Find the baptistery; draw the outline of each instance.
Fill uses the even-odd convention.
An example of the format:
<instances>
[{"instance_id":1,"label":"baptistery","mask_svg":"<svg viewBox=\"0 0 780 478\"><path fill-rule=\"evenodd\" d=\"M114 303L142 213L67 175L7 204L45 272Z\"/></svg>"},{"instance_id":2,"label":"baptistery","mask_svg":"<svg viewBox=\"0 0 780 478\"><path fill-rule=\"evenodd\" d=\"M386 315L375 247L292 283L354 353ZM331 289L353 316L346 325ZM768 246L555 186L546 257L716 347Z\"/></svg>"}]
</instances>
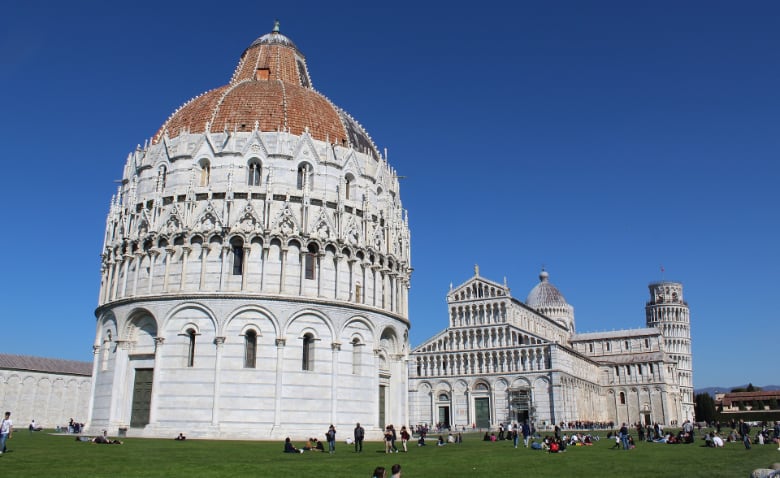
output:
<instances>
[{"instance_id":1,"label":"baptistery","mask_svg":"<svg viewBox=\"0 0 780 478\"><path fill-rule=\"evenodd\" d=\"M408 293L411 273L409 221L401 203L398 176L362 125L313 87L305 56L275 24L273 31L255 40L244 50L228 83L193 98L174 111L151 138L128 155L118 193L111 199L104 240L88 428L136 436L174 436L181 432L193 437L228 438L271 438L319 436L332 424L346 432L360 422L369 435L378 434L387 423L407 423Z\"/></svg>"}]
</instances>

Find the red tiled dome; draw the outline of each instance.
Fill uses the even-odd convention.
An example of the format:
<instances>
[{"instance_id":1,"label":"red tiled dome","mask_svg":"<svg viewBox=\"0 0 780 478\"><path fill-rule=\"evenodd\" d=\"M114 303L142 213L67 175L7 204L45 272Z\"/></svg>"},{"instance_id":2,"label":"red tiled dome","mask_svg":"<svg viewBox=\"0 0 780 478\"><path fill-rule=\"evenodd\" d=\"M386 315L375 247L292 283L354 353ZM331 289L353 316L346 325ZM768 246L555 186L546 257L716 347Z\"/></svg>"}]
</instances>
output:
<instances>
[{"instance_id":1,"label":"red tiled dome","mask_svg":"<svg viewBox=\"0 0 780 478\"><path fill-rule=\"evenodd\" d=\"M289 38L279 33L277 24L272 32L258 38L243 53L229 84L206 92L185 104L174 112L155 135L154 142L159 142L164 135L173 138L184 132L195 133L233 131L252 131L256 125L262 131L286 131L299 136L307 129L313 138L341 145L347 145L378 158L376 146L362 127L346 113L312 88L304 57Z\"/></svg>"}]
</instances>

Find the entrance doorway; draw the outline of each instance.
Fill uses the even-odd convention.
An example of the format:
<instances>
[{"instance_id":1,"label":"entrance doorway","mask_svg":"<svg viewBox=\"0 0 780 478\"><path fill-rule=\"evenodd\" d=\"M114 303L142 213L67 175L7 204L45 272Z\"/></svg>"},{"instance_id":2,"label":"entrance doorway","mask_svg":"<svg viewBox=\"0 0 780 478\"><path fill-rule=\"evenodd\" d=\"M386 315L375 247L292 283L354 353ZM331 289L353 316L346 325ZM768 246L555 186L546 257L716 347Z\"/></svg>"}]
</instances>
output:
<instances>
[{"instance_id":1,"label":"entrance doorway","mask_svg":"<svg viewBox=\"0 0 780 478\"><path fill-rule=\"evenodd\" d=\"M480 397L474 399L475 412L475 416L476 426L479 428L490 428L490 401L489 397Z\"/></svg>"},{"instance_id":2,"label":"entrance doorway","mask_svg":"<svg viewBox=\"0 0 780 478\"><path fill-rule=\"evenodd\" d=\"M440 406L439 411L438 424L443 428L450 428L450 406Z\"/></svg>"},{"instance_id":3,"label":"entrance doorway","mask_svg":"<svg viewBox=\"0 0 780 478\"><path fill-rule=\"evenodd\" d=\"M154 369L136 369L135 371L130 426L134 428L140 428L149 424L153 377Z\"/></svg>"}]
</instances>

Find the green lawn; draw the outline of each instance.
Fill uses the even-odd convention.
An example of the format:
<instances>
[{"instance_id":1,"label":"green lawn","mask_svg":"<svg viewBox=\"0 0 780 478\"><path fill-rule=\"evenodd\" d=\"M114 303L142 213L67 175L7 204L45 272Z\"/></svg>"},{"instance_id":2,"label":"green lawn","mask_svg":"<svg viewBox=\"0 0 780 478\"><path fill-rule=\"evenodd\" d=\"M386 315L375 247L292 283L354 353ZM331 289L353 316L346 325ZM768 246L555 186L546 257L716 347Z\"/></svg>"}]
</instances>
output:
<instances>
[{"instance_id":1,"label":"green lawn","mask_svg":"<svg viewBox=\"0 0 780 478\"><path fill-rule=\"evenodd\" d=\"M0 456L0 476L4 477L232 477L351 477L368 478L376 466L390 467L394 463L401 463L404 477L566 477L662 477L666 476L747 478L753 469L770 466L774 462L780 462L780 453L776 444L756 445L748 452L741 443L727 443L724 449L703 448L700 440L691 445L673 445L640 443L636 449L627 452L610 449L614 441L603 439L591 447L570 447L566 453L556 454L513 448L510 441L482 442L479 435L466 434L463 445L410 447L410 452L386 455L380 442L366 443L363 454L355 454L350 446L339 442L335 456L326 453L282 454L282 442L233 441L125 439L123 445L100 445L75 441L74 437L51 435L46 432L31 433L19 429L8 443L9 452Z\"/></svg>"}]
</instances>

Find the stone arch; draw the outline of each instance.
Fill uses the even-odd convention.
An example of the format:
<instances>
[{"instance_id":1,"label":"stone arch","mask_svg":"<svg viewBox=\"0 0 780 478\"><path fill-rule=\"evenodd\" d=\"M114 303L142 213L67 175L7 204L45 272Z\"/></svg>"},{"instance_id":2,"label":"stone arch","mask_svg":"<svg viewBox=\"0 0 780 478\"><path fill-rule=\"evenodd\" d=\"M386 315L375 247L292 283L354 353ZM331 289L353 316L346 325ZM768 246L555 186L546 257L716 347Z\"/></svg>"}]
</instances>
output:
<instances>
[{"instance_id":1,"label":"stone arch","mask_svg":"<svg viewBox=\"0 0 780 478\"><path fill-rule=\"evenodd\" d=\"M340 340L343 342L351 342L356 337L358 337L361 344L369 344L374 342L375 334L371 323L367 318L360 316L354 316L346 321L339 334Z\"/></svg>"},{"instance_id":2,"label":"stone arch","mask_svg":"<svg viewBox=\"0 0 780 478\"><path fill-rule=\"evenodd\" d=\"M393 327L388 326L383 329L380 337L379 348L385 350L389 353L394 354L400 353L401 349L400 341L399 341L397 333Z\"/></svg>"},{"instance_id":3,"label":"stone arch","mask_svg":"<svg viewBox=\"0 0 780 478\"><path fill-rule=\"evenodd\" d=\"M284 328L283 336L288 336L292 333L294 337L302 336L303 329L309 328L318 332L315 336L321 340L330 340L336 336L334 332L332 320L326 315L314 309L303 309L290 316Z\"/></svg>"},{"instance_id":4,"label":"stone arch","mask_svg":"<svg viewBox=\"0 0 780 478\"><path fill-rule=\"evenodd\" d=\"M230 328L239 322L245 322L240 326L242 332L249 326L253 324L256 328L259 336L269 336L275 338L280 336L279 332L280 328L278 321L271 311L264 307L256 305L247 305L238 308L231 312L221 327L219 333L227 337L235 331ZM260 325L265 323L265 326Z\"/></svg>"},{"instance_id":5,"label":"stone arch","mask_svg":"<svg viewBox=\"0 0 780 478\"><path fill-rule=\"evenodd\" d=\"M144 353L153 354L155 350L155 339L158 335L158 325L157 320L152 313L145 309L138 309L131 311L125 325L122 339L130 344L131 350L135 353Z\"/></svg>"},{"instance_id":6,"label":"stone arch","mask_svg":"<svg viewBox=\"0 0 780 478\"><path fill-rule=\"evenodd\" d=\"M193 302L186 302L178 305L170 310L163 322L163 330L170 331L175 330L178 334L178 329L186 322L191 322L197 327L198 333L203 334L205 329L216 335L219 328L218 321L214 312L208 307L202 304ZM187 319L195 319L193 320L185 320Z\"/></svg>"}]
</instances>

